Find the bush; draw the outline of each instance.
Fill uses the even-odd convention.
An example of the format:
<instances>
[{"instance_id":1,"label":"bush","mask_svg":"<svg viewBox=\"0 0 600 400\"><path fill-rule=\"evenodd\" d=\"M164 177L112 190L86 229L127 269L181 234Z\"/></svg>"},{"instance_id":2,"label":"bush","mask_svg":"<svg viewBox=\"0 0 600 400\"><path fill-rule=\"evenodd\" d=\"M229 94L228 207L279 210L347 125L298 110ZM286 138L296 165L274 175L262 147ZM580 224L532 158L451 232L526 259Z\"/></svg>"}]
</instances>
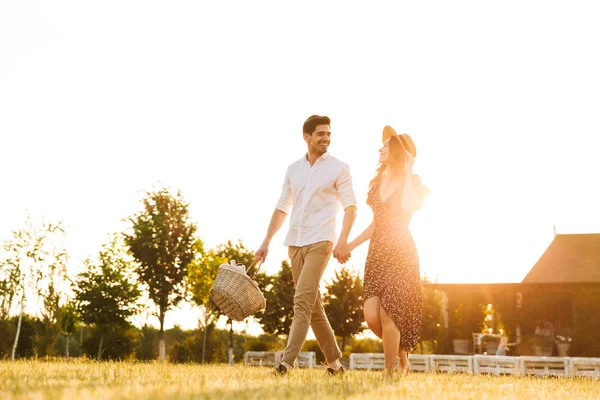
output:
<instances>
[{"instance_id":1,"label":"bush","mask_svg":"<svg viewBox=\"0 0 600 400\"><path fill-rule=\"evenodd\" d=\"M148 325L144 325L140 330L138 330L135 347L135 358L139 360L149 361L154 360L158 358L158 330Z\"/></svg>"},{"instance_id":2,"label":"bush","mask_svg":"<svg viewBox=\"0 0 600 400\"><path fill-rule=\"evenodd\" d=\"M54 344L54 354L56 354L60 357L64 357L66 353L66 348L67 338L65 334L60 334ZM79 341L77 339L80 335L72 335L69 340L69 357L76 357L81 355L81 350Z\"/></svg>"},{"instance_id":3,"label":"bush","mask_svg":"<svg viewBox=\"0 0 600 400\"><path fill-rule=\"evenodd\" d=\"M375 339L366 338L364 339L354 339L347 347L346 353L349 355L351 353L382 353L383 349L381 340Z\"/></svg>"},{"instance_id":4,"label":"bush","mask_svg":"<svg viewBox=\"0 0 600 400\"><path fill-rule=\"evenodd\" d=\"M134 353L134 341L137 335L137 329L133 327L119 328L112 332L105 335L103 345L102 360L123 360L130 359ZM89 336L84 338L82 346L83 353L89 357L96 360L101 336L97 329L92 329Z\"/></svg>"},{"instance_id":5,"label":"bush","mask_svg":"<svg viewBox=\"0 0 600 400\"><path fill-rule=\"evenodd\" d=\"M268 349L268 344L265 342L263 342L256 338L254 338L249 340L248 341L245 347L247 352L248 351L267 351Z\"/></svg>"},{"instance_id":6,"label":"bush","mask_svg":"<svg viewBox=\"0 0 600 400\"><path fill-rule=\"evenodd\" d=\"M263 334L257 337L247 337L247 338L244 344L244 351L279 351L285 349L286 342L277 336L275 335Z\"/></svg>"},{"instance_id":7,"label":"bush","mask_svg":"<svg viewBox=\"0 0 600 400\"><path fill-rule=\"evenodd\" d=\"M0 320L0 360L3 359L10 358L12 349L12 345L14 340L16 329L16 325L9 320Z\"/></svg>"}]
</instances>

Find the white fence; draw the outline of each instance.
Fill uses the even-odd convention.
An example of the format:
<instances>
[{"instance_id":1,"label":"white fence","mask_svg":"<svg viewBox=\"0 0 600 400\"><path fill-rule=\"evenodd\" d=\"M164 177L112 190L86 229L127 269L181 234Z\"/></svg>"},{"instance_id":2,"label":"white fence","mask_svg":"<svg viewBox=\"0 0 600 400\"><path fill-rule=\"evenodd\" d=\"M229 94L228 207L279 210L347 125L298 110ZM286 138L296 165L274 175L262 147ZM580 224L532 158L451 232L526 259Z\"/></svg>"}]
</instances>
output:
<instances>
[{"instance_id":1,"label":"white fence","mask_svg":"<svg viewBox=\"0 0 600 400\"><path fill-rule=\"evenodd\" d=\"M282 359L283 351L272 352L262 351L249 351L244 354L244 361L245 365L256 366L276 366ZM296 361L298 367L305 368L312 368L316 367L316 352L300 352L300 353Z\"/></svg>"},{"instance_id":2,"label":"white fence","mask_svg":"<svg viewBox=\"0 0 600 400\"><path fill-rule=\"evenodd\" d=\"M564 377L571 376L570 372L569 361L567 357L550 357L542 356L544 357L532 356L519 356L520 368L523 375L552 376L560 376Z\"/></svg>"},{"instance_id":3,"label":"white fence","mask_svg":"<svg viewBox=\"0 0 600 400\"><path fill-rule=\"evenodd\" d=\"M493 356L475 355L473 358L473 372L476 374L486 373L496 375L500 375L504 374L509 375L521 375L521 366L519 361L519 357L507 356Z\"/></svg>"},{"instance_id":4,"label":"white fence","mask_svg":"<svg viewBox=\"0 0 600 400\"><path fill-rule=\"evenodd\" d=\"M350 356L350 360L349 369L364 369L368 370L377 369L384 369L384 357L383 353L352 353ZM409 354L409 358L411 366L411 370L424 372L428 372L430 369L429 362L430 364L430 356Z\"/></svg>"},{"instance_id":5,"label":"white fence","mask_svg":"<svg viewBox=\"0 0 600 400\"><path fill-rule=\"evenodd\" d=\"M430 355L430 367L432 372L444 372L455 373L459 372L473 374L473 356L455 355Z\"/></svg>"},{"instance_id":6,"label":"white fence","mask_svg":"<svg viewBox=\"0 0 600 400\"><path fill-rule=\"evenodd\" d=\"M466 356L458 355L427 355L409 354L411 371L426 372L439 372L477 374L510 375L556 376L567 377L590 377L594 379L600 379L600 358L574 357L495 356L483 355ZM350 358L349 369L379 370L384 368L384 353L351 353ZM284 351L271 352L260 351L247 351L244 356L244 364L254 366L276 366L281 360ZM313 368L317 366L315 352L300 352L297 361L297 366L304 368Z\"/></svg>"},{"instance_id":7,"label":"white fence","mask_svg":"<svg viewBox=\"0 0 600 400\"><path fill-rule=\"evenodd\" d=\"M451 355L421 355L409 354L411 371L428 372L437 372L504 375L524 375L572 377L579 376L600 379L600 358L539 357L488 356L484 355L465 356ZM356 369L375 370L384 368L384 353L351 353L349 369Z\"/></svg>"},{"instance_id":8,"label":"white fence","mask_svg":"<svg viewBox=\"0 0 600 400\"><path fill-rule=\"evenodd\" d=\"M584 357L580 358L569 358L569 368L571 376L584 376L591 377L595 379L600 379L600 358L587 358Z\"/></svg>"},{"instance_id":9,"label":"white fence","mask_svg":"<svg viewBox=\"0 0 600 400\"><path fill-rule=\"evenodd\" d=\"M276 352L258 351L249 351L244 354L244 364L254 366L275 366L278 361L276 358Z\"/></svg>"}]
</instances>

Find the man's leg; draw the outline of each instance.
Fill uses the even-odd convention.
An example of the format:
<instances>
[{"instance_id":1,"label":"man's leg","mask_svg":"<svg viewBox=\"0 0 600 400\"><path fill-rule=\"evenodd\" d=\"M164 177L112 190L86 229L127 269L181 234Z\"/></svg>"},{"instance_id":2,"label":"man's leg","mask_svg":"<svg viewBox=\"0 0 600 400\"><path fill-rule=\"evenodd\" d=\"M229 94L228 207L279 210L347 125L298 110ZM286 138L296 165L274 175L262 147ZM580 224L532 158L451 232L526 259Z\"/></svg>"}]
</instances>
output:
<instances>
[{"instance_id":1,"label":"man's leg","mask_svg":"<svg viewBox=\"0 0 600 400\"><path fill-rule=\"evenodd\" d=\"M318 292L316 301L314 307L311 322L310 324L321 349L329 365L332 365L333 362L341 358L342 354L339 348L333 331L329 322L322 304L320 292Z\"/></svg>"},{"instance_id":2,"label":"man's leg","mask_svg":"<svg viewBox=\"0 0 600 400\"><path fill-rule=\"evenodd\" d=\"M333 246L330 242L320 242L309 246L299 247L290 247L289 254L292 261L292 269L294 280L296 287L294 299L294 318L291 325L287 346L284 352L282 361L286 364L291 366L295 361L306 338L317 299L320 280L324 270L331 255ZM319 328L322 326L322 322L318 322ZM321 333L324 329L319 329Z\"/></svg>"}]
</instances>

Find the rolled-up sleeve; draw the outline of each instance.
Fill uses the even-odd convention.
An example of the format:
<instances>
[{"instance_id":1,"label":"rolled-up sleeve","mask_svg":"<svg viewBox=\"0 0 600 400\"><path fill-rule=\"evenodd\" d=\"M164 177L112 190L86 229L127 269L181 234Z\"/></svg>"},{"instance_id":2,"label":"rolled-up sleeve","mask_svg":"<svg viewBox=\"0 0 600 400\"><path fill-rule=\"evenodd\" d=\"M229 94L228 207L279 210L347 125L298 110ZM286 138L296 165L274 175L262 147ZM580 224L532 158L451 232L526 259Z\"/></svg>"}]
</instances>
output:
<instances>
[{"instance_id":1,"label":"rolled-up sleeve","mask_svg":"<svg viewBox=\"0 0 600 400\"><path fill-rule=\"evenodd\" d=\"M290 167L287 168L285 177L280 197L275 208L289 215L289 213L293 204L291 191L290 176Z\"/></svg>"},{"instance_id":2,"label":"rolled-up sleeve","mask_svg":"<svg viewBox=\"0 0 600 400\"><path fill-rule=\"evenodd\" d=\"M353 188L352 179L350 173L348 165L344 163L342 167L340 168L337 179L337 190L339 198L343 208L345 209L350 206L356 206L357 203L355 194Z\"/></svg>"}]
</instances>

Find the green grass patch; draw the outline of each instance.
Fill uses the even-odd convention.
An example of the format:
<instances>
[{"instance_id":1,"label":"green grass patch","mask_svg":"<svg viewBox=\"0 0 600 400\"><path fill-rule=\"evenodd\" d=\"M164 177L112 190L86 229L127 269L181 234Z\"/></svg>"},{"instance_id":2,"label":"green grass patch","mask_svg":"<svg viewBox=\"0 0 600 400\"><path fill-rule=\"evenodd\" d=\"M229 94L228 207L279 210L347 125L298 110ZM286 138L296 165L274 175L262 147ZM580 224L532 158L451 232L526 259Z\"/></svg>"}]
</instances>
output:
<instances>
[{"instance_id":1,"label":"green grass patch","mask_svg":"<svg viewBox=\"0 0 600 400\"><path fill-rule=\"evenodd\" d=\"M237 366L116 362L99 363L91 361L74 360L70 361L34 361L0 362L0 399L6 400L19 399L259 399L336 399L345 398L370 400L400 398L423 399L496 399L500 398L517 399L600 399L600 382L581 378L556 378L473 376L461 374L428 374L412 373L406 378L387 378L379 371L349 371L342 377L328 377L324 369L297 369L284 377L273 376L271 368Z\"/></svg>"}]
</instances>

